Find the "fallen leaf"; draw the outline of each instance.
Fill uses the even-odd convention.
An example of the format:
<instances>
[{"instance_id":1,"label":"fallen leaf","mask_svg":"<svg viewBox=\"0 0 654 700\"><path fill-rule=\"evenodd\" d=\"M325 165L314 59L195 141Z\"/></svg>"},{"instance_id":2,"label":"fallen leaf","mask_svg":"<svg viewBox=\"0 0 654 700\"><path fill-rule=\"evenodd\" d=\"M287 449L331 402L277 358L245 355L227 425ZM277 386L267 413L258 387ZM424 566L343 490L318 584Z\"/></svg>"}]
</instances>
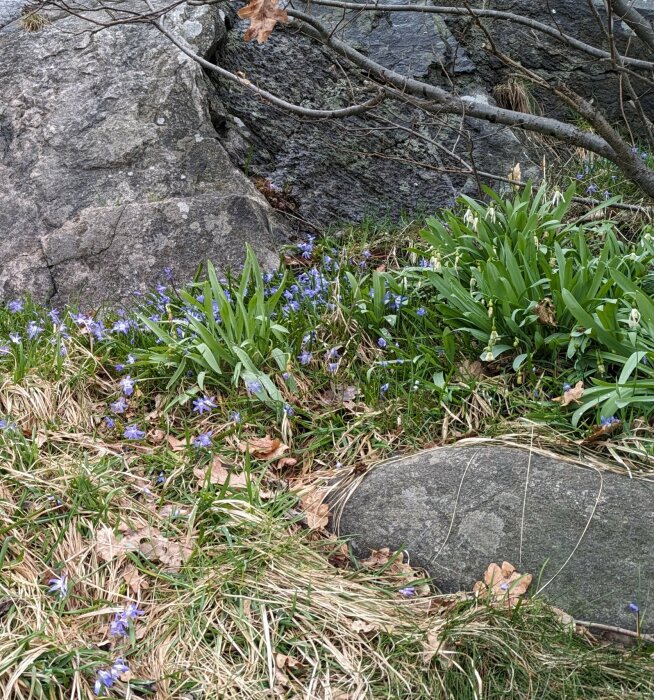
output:
<instances>
[{"instance_id":1,"label":"fallen leaf","mask_svg":"<svg viewBox=\"0 0 654 700\"><path fill-rule=\"evenodd\" d=\"M464 360L458 368L459 372L464 379L475 379L480 380L485 378L486 376L484 372L482 363L478 360L471 362L468 360Z\"/></svg>"},{"instance_id":2,"label":"fallen leaf","mask_svg":"<svg viewBox=\"0 0 654 700\"><path fill-rule=\"evenodd\" d=\"M368 621L359 619L355 620L350 620L350 627L352 631L361 633L365 634L379 630L379 626L375 623Z\"/></svg>"},{"instance_id":3,"label":"fallen leaf","mask_svg":"<svg viewBox=\"0 0 654 700\"><path fill-rule=\"evenodd\" d=\"M366 559L360 561L360 564L369 568L380 568L388 564L391 557L390 549L386 547L379 550L371 550L371 555Z\"/></svg>"},{"instance_id":4,"label":"fallen leaf","mask_svg":"<svg viewBox=\"0 0 654 700\"><path fill-rule=\"evenodd\" d=\"M131 541L129 537L124 537L119 541L111 528L107 526L102 526L96 531L95 538L95 549L99 558L106 562L112 561L114 559L122 559L128 551L135 551L138 547Z\"/></svg>"},{"instance_id":5,"label":"fallen leaf","mask_svg":"<svg viewBox=\"0 0 654 700\"><path fill-rule=\"evenodd\" d=\"M285 467L289 467L297 465L297 459L290 457L282 457L277 463L277 468L282 469Z\"/></svg>"},{"instance_id":6,"label":"fallen leaf","mask_svg":"<svg viewBox=\"0 0 654 700\"><path fill-rule=\"evenodd\" d=\"M596 442L605 438L621 430L624 424L619 419L615 419L595 427L592 433L582 440L581 439L580 444L587 444Z\"/></svg>"},{"instance_id":7,"label":"fallen leaf","mask_svg":"<svg viewBox=\"0 0 654 700\"><path fill-rule=\"evenodd\" d=\"M581 380L576 383L575 387L565 390L562 397L557 397L552 400L555 402L560 402L562 406L566 406L572 403L579 403L580 398L584 395L584 388L583 381Z\"/></svg>"},{"instance_id":8,"label":"fallen leaf","mask_svg":"<svg viewBox=\"0 0 654 700\"><path fill-rule=\"evenodd\" d=\"M246 452L256 459L271 460L279 458L289 449L287 445L283 444L280 439L271 437L267 435L262 438L249 438L244 441L239 442L239 448L242 452Z\"/></svg>"},{"instance_id":9,"label":"fallen leaf","mask_svg":"<svg viewBox=\"0 0 654 700\"><path fill-rule=\"evenodd\" d=\"M175 451L180 451L186 449L187 445L186 440L179 440L173 436L169 435L167 437L167 441L172 451L177 452Z\"/></svg>"},{"instance_id":10,"label":"fallen leaf","mask_svg":"<svg viewBox=\"0 0 654 700\"><path fill-rule=\"evenodd\" d=\"M236 474L232 471L228 470L218 455L215 455L210 466L205 468L200 467L194 468L194 473L197 477L200 488L206 483L207 473L209 471L209 482L212 484L217 484L221 485L225 483L229 480L229 485L236 488L247 487L247 479L245 474Z\"/></svg>"},{"instance_id":11,"label":"fallen leaf","mask_svg":"<svg viewBox=\"0 0 654 700\"><path fill-rule=\"evenodd\" d=\"M510 563L504 561L501 566L495 563L491 563L484 574L484 580L476 582L472 589L475 592L489 595L492 603L505 603L510 607L516 604L521 596L526 592L532 580L532 574L518 574Z\"/></svg>"},{"instance_id":12,"label":"fallen leaf","mask_svg":"<svg viewBox=\"0 0 654 700\"><path fill-rule=\"evenodd\" d=\"M286 667L291 668L295 668L301 666L301 662L297 659L295 657L277 653L275 657L275 662L278 669L282 669Z\"/></svg>"},{"instance_id":13,"label":"fallen leaf","mask_svg":"<svg viewBox=\"0 0 654 700\"><path fill-rule=\"evenodd\" d=\"M244 40L249 41L256 37L258 43L264 43L269 37L278 22L286 24L288 20L287 12L277 7L277 0L250 0L249 4L245 7L239 10L237 14L241 19L250 19L250 25L244 35Z\"/></svg>"},{"instance_id":14,"label":"fallen leaf","mask_svg":"<svg viewBox=\"0 0 654 700\"><path fill-rule=\"evenodd\" d=\"M329 506L324 502L325 494L322 490L316 489L302 496L300 500L300 504L304 512L306 521L309 528L313 529L326 527L329 521Z\"/></svg>"},{"instance_id":15,"label":"fallen leaf","mask_svg":"<svg viewBox=\"0 0 654 700\"><path fill-rule=\"evenodd\" d=\"M121 575L133 595L138 595L140 591L149 589L149 584L145 576L141 574L137 568L132 564L128 563L121 573Z\"/></svg>"},{"instance_id":16,"label":"fallen leaf","mask_svg":"<svg viewBox=\"0 0 654 700\"><path fill-rule=\"evenodd\" d=\"M539 302L534 307L534 311L538 319L542 324L557 327L555 308L552 299L546 297Z\"/></svg>"}]
</instances>

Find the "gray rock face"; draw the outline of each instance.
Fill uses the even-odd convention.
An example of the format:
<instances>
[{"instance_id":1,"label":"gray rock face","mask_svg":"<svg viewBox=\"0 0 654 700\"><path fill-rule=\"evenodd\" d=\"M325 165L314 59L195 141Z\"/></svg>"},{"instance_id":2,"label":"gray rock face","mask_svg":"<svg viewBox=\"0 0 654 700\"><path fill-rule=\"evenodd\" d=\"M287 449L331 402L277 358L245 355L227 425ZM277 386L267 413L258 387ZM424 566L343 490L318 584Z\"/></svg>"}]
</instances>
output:
<instances>
[{"instance_id":1,"label":"gray rock face","mask_svg":"<svg viewBox=\"0 0 654 700\"><path fill-rule=\"evenodd\" d=\"M31 292L42 300L54 302L78 298L86 304L121 298L158 280L164 267L171 266L181 280L191 276L199 264L210 258L220 267L238 264L243 258L245 242L250 242L266 265L275 265L283 231L267 202L240 170L233 166L212 125L208 109L212 88L200 68L152 29L144 26L115 27L93 35L81 34L78 19L58 17L43 31L29 34L10 24L0 37L0 297ZM210 54L225 31L220 13L214 7L177 9L169 22L200 53Z\"/></svg>"},{"instance_id":2,"label":"gray rock face","mask_svg":"<svg viewBox=\"0 0 654 700\"><path fill-rule=\"evenodd\" d=\"M318 225L371 216L430 213L449 202L462 191L477 193L475 180L461 173L461 164L447 155L444 149L454 149L467 160L472 146L477 168L505 175L520 160L524 174L538 175L526 145L510 130L477 120L466 120L470 138L461 135L461 120L455 117L427 115L412 107L389 103L364 116L321 122L303 120L268 105L238 87L222 82L216 83L227 112L218 131L233 160L251 172L287 188L298 204L301 217ZM229 30L217 53L216 62L234 72L242 71L251 81L296 104L320 108L337 108L370 99L365 76L351 67L347 61L298 33L297 27L277 28L265 45L243 42L244 22L232 16ZM474 66L437 15L402 13L384 15L372 12L336 14L312 4L302 9L332 26L336 15L341 22L335 34L385 66L443 86L454 80L464 93L478 92L489 99L480 81L471 76Z\"/></svg>"},{"instance_id":3,"label":"gray rock face","mask_svg":"<svg viewBox=\"0 0 654 700\"><path fill-rule=\"evenodd\" d=\"M486 20L485 24L497 46L529 69L539 73L553 84L563 83L601 107L614 119L622 119L619 95L619 83L608 62L598 60L523 26ZM492 0L488 2L476 1L471 6L500 10L528 17L559 28L564 32L594 46L608 49L605 31L598 21L607 22L604 0L595 0L597 15L592 12L585 1L553 0L538 3L531 0ZM447 22L475 63L477 74L489 89L505 80L511 71L486 53L481 46L487 38L467 20L459 19ZM628 56L652 59L652 50L646 50L630 28L621 20L613 20L613 31L618 48L623 52L628 49ZM548 92L534 87L532 92L541 106L550 114L562 118L568 118L567 109ZM634 86L648 114L654 112L654 99L650 86L635 79ZM650 20L654 20L654 2L650 0L636 0L628 3ZM631 128L639 128L634 118ZM631 98L625 91L625 103Z\"/></svg>"},{"instance_id":4,"label":"gray rock face","mask_svg":"<svg viewBox=\"0 0 654 700\"><path fill-rule=\"evenodd\" d=\"M382 464L367 474L343 507L339 533L353 536L353 546L358 555L367 556L372 548L407 549L413 565L426 567L442 591L469 590L492 562L510 561L520 573L533 573L534 579L530 592L540 591L547 600L576 618L635 629L635 615L627 609L630 601L640 605L643 631L654 630L650 607L654 600L654 545L651 534L654 521L654 483L590 469L518 449L495 447L440 448Z\"/></svg>"}]
</instances>

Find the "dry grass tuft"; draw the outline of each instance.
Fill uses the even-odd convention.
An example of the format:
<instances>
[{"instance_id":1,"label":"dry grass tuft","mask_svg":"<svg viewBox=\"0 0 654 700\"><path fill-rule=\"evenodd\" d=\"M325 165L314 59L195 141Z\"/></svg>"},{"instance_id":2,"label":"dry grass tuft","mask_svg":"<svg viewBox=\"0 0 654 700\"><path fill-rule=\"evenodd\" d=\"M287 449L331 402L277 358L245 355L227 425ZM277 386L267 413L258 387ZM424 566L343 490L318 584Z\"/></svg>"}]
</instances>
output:
<instances>
[{"instance_id":1,"label":"dry grass tuft","mask_svg":"<svg viewBox=\"0 0 654 700\"><path fill-rule=\"evenodd\" d=\"M55 380L49 380L33 373L25 376L19 384L7 377L0 385L0 414L11 415L13 420L25 431L30 432L41 427L52 426L67 430L79 430L92 431L94 426L93 416L95 407L88 384L71 381L70 376Z\"/></svg>"}]
</instances>

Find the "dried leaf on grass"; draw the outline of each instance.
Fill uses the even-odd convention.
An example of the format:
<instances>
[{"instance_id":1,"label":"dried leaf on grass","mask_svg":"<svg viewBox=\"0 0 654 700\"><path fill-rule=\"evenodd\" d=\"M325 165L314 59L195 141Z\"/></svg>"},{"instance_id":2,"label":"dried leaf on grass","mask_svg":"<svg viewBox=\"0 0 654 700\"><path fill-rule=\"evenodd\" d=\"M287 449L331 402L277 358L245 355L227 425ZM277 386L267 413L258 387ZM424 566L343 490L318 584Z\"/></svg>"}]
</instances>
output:
<instances>
[{"instance_id":1,"label":"dried leaf on grass","mask_svg":"<svg viewBox=\"0 0 654 700\"><path fill-rule=\"evenodd\" d=\"M476 582L473 588L474 592L489 595L491 602L505 604L511 607L517 603L521 596L525 594L532 581L532 574L519 574L511 564L505 561L501 566L495 563L491 563L484 574L484 580Z\"/></svg>"},{"instance_id":2,"label":"dried leaf on grass","mask_svg":"<svg viewBox=\"0 0 654 700\"><path fill-rule=\"evenodd\" d=\"M420 571L412 567L409 563L404 561L404 553L399 551L391 552L389 548L383 548L379 550L371 550L371 554L367 559L359 561L361 565L367 568L376 569L384 569L384 575L392 584L400 586L404 588L410 587L414 589L413 596L422 596L429 595L430 591L429 587L427 583L423 583L417 586L411 585L417 581L425 578L424 574Z\"/></svg>"},{"instance_id":3,"label":"dried leaf on grass","mask_svg":"<svg viewBox=\"0 0 654 700\"><path fill-rule=\"evenodd\" d=\"M539 321L543 324L553 327L557 327L555 308L551 298L546 297L536 304L534 308L534 311Z\"/></svg>"},{"instance_id":4,"label":"dried leaf on grass","mask_svg":"<svg viewBox=\"0 0 654 700\"><path fill-rule=\"evenodd\" d=\"M131 593L135 595L138 595L140 591L149 589L149 583L145 576L141 574L137 568L132 564L128 563L121 573L121 575L128 587Z\"/></svg>"},{"instance_id":5,"label":"dried leaf on grass","mask_svg":"<svg viewBox=\"0 0 654 700\"><path fill-rule=\"evenodd\" d=\"M123 537L120 541L116 536L112 529L107 526L102 526L96 531L95 546L96 552L99 558L106 562L112 561L114 559L122 559L128 551L134 551L138 548L129 537Z\"/></svg>"},{"instance_id":6,"label":"dried leaf on grass","mask_svg":"<svg viewBox=\"0 0 654 700\"><path fill-rule=\"evenodd\" d=\"M241 451L245 453L249 453L254 459L271 460L280 458L289 448L277 438L272 438L267 435L262 438L248 438L244 441L240 441L238 446Z\"/></svg>"},{"instance_id":7,"label":"dried leaf on grass","mask_svg":"<svg viewBox=\"0 0 654 700\"><path fill-rule=\"evenodd\" d=\"M360 619L351 620L349 624L352 631L364 634L368 634L370 633L379 631L379 626L373 622Z\"/></svg>"},{"instance_id":8,"label":"dried leaf on grass","mask_svg":"<svg viewBox=\"0 0 654 700\"><path fill-rule=\"evenodd\" d=\"M563 396L554 398L553 402L560 402L562 406L566 406L572 403L579 403L580 398L584 395L584 388L583 381L579 380L575 386L565 390Z\"/></svg>"},{"instance_id":9,"label":"dried leaf on grass","mask_svg":"<svg viewBox=\"0 0 654 700\"><path fill-rule=\"evenodd\" d=\"M608 437L622 430L623 424L618 418L614 420L608 420L606 423L596 426L589 435L579 442L579 444L588 444L596 442Z\"/></svg>"},{"instance_id":10,"label":"dried leaf on grass","mask_svg":"<svg viewBox=\"0 0 654 700\"><path fill-rule=\"evenodd\" d=\"M317 489L309 492L303 495L300 500L300 506L304 512L306 521L308 526L313 529L326 527L329 521L329 507L324 501L326 494L323 490Z\"/></svg>"},{"instance_id":11,"label":"dried leaf on grass","mask_svg":"<svg viewBox=\"0 0 654 700\"><path fill-rule=\"evenodd\" d=\"M288 20L287 12L277 6L277 0L250 0L249 4L245 7L239 10L237 14L242 19L250 19L250 25L244 35L244 40L249 41L255 38L260 44L265 42L270 36L274 28L278 22L286 24Z\"/></svg>"},{"instance_id":12,"label":"dried leaf on grass","mask_svg":"<svg viewBox=\"0 0 654 700\"><path fill-rule=\"evenodd\" d=\"M185 450L187 446L186 440L179 440L173 436L169 435L167 437L167 441L169 445L171 450L175 452Z\"/></svg>"},{"instance_id":13,"label":"dried leaf on grass","mask_svg":"<svg viewBox=\"0 0 654 700\"><path fill-rule=\"evenodd\" d=\"M169 539L161 534L157 528L147 526L126 534L119 540L114 533L112 529L106 526L102 526L96 531L95 548L98 555L103 561L109 562L113 560L122 561L128 551L137 552L151 560L161 562L165 571L177 572L181 569L181 565L191 556L193 549L191 544Z\"/></svg>"},{"instance_id":14,"label":"dried leaf on grass","mask_svg":"<svg viewBox=\"0 0 654 700\"><path fill-rule=\"evenodd\" d=\"M194 468L194 473L198 479L198 484L201 488L206 482L208 472L210 484L215 484L224 485L229 479L229 485L236 488L242 488L247 486L247 479L245 474L236 474L228 469L222 461L220 457L217 455L213 457L211 465L205 468L201 467Z\"/></svg>"}]
</instances>

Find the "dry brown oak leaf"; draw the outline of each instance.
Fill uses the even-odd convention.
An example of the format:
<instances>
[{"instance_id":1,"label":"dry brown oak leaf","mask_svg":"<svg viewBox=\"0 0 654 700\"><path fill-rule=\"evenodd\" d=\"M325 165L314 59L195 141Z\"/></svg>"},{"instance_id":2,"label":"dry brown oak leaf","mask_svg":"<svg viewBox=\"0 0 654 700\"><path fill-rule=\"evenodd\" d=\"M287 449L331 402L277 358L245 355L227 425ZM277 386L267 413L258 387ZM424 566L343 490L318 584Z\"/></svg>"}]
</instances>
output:
<instances>
[{"instance_id":1,"label":"dry brown oak leaf","mask_svg":"<svg viewBox=\"0 0 654 700\"><path fill-rule=\"evenodd\" d=\"M289 20L286 11L281 9L277 6L277 0L251 0L247 6L239 10L237 14L242 19L250 19L250 25L244 35L244 41L250 41L256 37L257 42L261 44L267 41L278 22L286 24Z\"/></svg>"}]
</instances>

